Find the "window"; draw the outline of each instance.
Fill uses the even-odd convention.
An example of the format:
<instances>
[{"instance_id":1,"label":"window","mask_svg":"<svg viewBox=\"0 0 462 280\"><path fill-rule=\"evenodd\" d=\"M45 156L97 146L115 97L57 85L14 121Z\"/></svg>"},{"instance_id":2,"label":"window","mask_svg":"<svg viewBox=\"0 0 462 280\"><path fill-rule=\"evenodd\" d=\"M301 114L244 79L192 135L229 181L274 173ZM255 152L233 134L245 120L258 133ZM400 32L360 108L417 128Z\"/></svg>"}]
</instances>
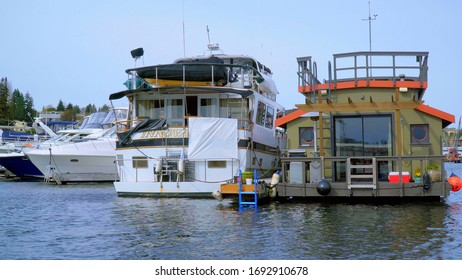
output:
<instances>
[{"instance_id":1,"label":"window","mask_svg":"<svg viewBox=\"0 0 462 280\"><path fill-rule=\"evenodd\" d=\"M203 117L216 117L216 114L215 114L217 106L217 99L207 98L204 98L200 99L200 116Z\"/></svg>"},{"instance_id":2,"label":"window","mask_svg":"<svg viewBox=\"0 0 462 280\"><path fill-rule=\"evenodd\" d=\"M300 127L299 130L299 145L302 146L314 146L314 132L313 127Z\"/></svg>"},{"instance_id":3,"label":"window","mask_svg":"<svg viewBox=\"0 0 462 280\"><path fill-rule=\"evenodd\" d=\"M382 115L348 116L334 117L334 138L335 136L334 147L335 155L340 156L357 157L389 156L393 155L392 136L392 122L391 115ZM386 180L388 173L392 168L389 162L383 161L378 163L378 180ZM344 162L340 162L335 164L336 172L336 179L346 179L346 167ZM354 172L364 172L359 169Z\"/></svg>"},{"instance_id":4,"label":"window","mask_svg":"<svg viewBox=\"0 0 462 280\"><path fill-rule=\"evenodd\" d=\"M132 164L133 168L148 168L148 162L147 157L138 156L134 156L133 158L132 156Z\"/></svg>"},{"instance_id":5,"label":"window","mask_svg":"<svg viewBox=\"0 0 462 280\"><path fill-rule=\"evenodd\" d=\"M429 133L429 125L427 124L412 124L410 125L411 135L411 144L430 144Z\"/></svg>"},{"instance_id":6,"label":"window","mask_svg":"<svg viewBox=\"0 0 462 280\"><path fill-rule=\"evenodd\" d=\"M226 168L226 161L208 161L207 164L208 164L208 168Z\"/></svg>"},{"instance_id":7,"label":"window","mask_svg":"<svg viewBox=\"0 0 462 280\"><path fill-rule=\"evenodd\" d=\"M169 99L167 100L168 108L168 114L167 118L168 118L169 125L174 126L183 126L184 120L184 116L183 99Z\"/></svg>"},{"instance_id":8,"label":"window","mask_svg":"<svg viewBox=\"0 0 462 280\"><path fill-rule=\"evenodd\" d=\"M256 123L263 126L265 121L266 107L266 106L263 102L259 101L258 104L258 106L256 118Z\"/></svg>"},{"instance_id":9,"label":"window","mask_svg":"<svg viewBox=\"0 0 462 280\"><path fill-rule=\"evenodd\" d=\"M265 127L270 128L274 127L273 126L274 110L271 106L267 106L266 116Z\"/></svg>"},{"instance_id":10,"label":"window","mask_svg":"<svg viewBox=\"0 0 462 280\"><path fill-rule=\"evenodd\" d=\"M241 115L242 99L234 98L229 98L225 99L220 99L220 110L219 108L221 118L229 118L240 119Z\"/></svg>"}]
</instances>

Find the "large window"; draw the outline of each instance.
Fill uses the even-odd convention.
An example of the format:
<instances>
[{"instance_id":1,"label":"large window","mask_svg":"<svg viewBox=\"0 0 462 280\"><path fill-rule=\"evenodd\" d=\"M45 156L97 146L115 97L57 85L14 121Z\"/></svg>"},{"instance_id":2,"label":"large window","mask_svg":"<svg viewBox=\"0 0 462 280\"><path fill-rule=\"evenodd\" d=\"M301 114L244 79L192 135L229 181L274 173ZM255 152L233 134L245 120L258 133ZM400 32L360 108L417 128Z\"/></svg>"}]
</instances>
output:
<instances>
[{"instance_id":1,"label":"large window","mask_svg":"<svg viewBox=\"0 0 462 280\"><path fill-rule=\"evenodd\" d=\"M335 155L338 156L358 157L391 156L393 153L392 136L392 123L390 115L376 115L372 116L354 116L334 117L335 127ZM379 179L383 179L387 176L388 171L391 167L387 162L379 162ZM345 178L345 164L340 162L337 166L337 178Z\"/></svg>"}]
</instances>

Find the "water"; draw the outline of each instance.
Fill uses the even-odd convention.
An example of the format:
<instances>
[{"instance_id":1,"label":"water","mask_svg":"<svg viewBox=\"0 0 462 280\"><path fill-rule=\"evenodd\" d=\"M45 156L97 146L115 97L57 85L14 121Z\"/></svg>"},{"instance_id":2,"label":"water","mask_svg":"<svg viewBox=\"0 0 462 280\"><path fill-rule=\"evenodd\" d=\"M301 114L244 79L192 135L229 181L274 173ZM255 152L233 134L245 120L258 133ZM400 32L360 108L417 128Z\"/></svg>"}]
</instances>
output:
<instances>
[{"instance_id":1,"label":"water","mask_svg":"<svg viewBox=\"0 0 462 280\"><path fill-rule=\"evenodd\" d=\"M0 181L0 259L52 259L85 259L166 260L173 259L218 260L263 259L282 260L295 259L306 260L317 259L321 260L412 259L457 259L462 260L462 192L452 193L444 202L389 205L298 203L272 203L259 207L258 211L250 210L239 212L234 204L228 202L220 203L212 199L173 199L127 198L117 196L112 184L58 186L35 182L12 182ZM462 164L446 165L446 171L462 175Z\"/></svg>"}]
</instances>

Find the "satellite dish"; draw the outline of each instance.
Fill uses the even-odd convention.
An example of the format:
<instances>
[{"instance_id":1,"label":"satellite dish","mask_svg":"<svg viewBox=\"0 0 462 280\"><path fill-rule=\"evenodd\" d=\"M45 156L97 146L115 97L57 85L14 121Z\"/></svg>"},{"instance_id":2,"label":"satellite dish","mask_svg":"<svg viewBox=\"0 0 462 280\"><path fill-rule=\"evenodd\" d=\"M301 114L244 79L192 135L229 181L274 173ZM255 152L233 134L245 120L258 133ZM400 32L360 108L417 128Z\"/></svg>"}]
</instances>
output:
<instances>
[{"instance_id":1,"label":"satellite dish","mask_svg":"<svg viewBox=\"0 0 462 280\"><path fill-rule=\"evenodd\" d=\"M143 48L138 48L131 51L131 56L135 59L137 59L144 55L144 51Z\"/></svg>"}]
</instances>

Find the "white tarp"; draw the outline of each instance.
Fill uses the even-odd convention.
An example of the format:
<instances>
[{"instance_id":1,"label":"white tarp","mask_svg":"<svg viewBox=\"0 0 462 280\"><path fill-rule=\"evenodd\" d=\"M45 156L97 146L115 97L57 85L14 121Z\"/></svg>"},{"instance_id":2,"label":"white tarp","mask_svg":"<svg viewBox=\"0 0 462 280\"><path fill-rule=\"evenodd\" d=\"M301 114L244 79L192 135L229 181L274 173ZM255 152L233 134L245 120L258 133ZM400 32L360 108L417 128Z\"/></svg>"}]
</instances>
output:
<instances>
[{"instance_id":1,"label":"white tarp","mask_svg":"<svg viewBox=\"0 0 462 280\"><path fill-rule=\"evenodd\" d=\"M237 119L209 118L189 118L189 136L188 159L191 160L218 159L238 159L238 142Z\"/></svg>"}]
</instances>

